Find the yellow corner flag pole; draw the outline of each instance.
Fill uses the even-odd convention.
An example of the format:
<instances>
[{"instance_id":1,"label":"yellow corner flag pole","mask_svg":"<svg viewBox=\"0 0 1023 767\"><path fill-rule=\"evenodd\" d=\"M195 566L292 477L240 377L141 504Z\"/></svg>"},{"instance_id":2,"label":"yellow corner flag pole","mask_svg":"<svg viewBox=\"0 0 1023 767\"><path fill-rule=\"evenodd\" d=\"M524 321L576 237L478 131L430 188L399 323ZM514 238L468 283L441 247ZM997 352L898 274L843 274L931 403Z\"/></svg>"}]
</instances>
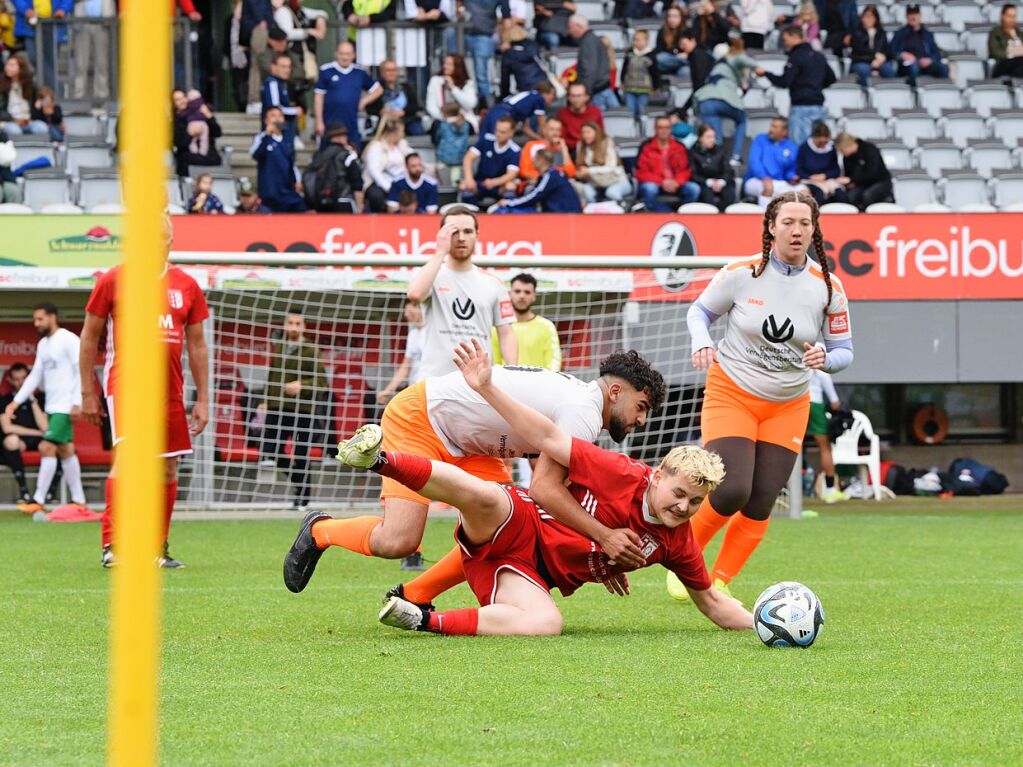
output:
<instances>
[{"instance_id":1,"label":"yellow corner flag pole","mask_svg":"<svg viewBox=\"0 0 1023 767\"><path fill-rule=\"evenodd\" d=\"M126 437L118 450L115 504L117 566L112 570L108 763L113 767L140 767L157 764L158 705L161 595L159 571L155 564L162 527L163 479L159 454L163 452L165 421L160 404L166 402L167 361L158 334L160 312L166 301L161 278L168 246L162 218L164 206L164 152L171 136L167 96L170 83L170 0L131 0L121 20L121 174L126 205L123 270L118 284L117 318L119 354L118 429Z\"/></svg>"}]
</instances>

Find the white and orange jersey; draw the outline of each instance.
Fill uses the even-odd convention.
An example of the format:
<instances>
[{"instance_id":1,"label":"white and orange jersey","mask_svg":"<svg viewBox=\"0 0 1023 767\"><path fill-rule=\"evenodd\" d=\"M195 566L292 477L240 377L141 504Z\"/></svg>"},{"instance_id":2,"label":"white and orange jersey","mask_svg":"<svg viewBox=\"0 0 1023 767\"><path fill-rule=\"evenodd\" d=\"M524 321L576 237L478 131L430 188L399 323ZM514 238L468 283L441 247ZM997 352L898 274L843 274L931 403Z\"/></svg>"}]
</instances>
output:
<instances>
[{"instance_id":1,"label":"white and orange jersey","mask_svg":"<svg viewBox=\"0 0 1023 767\"><path fill-rule=\"evenodd\" d=\"M761 261L760 255L723 267L698 299L700 305L715 315L729 315L724 337L718 348L718 359L723 371L745 391L768 401L787 401L803 395L809 387L811 372L802 362L805 344L815 344L822 339L826 341L851 341L851 328L847 298L841 280L831 274L833 293L829 306L823 272L815 261L808 259L803 269L791 269L773 259L758 278L753 277L751 269Z\"/></svg>"},{"instance_id":2,"label":"white and orange jersey","mask_svg":"<svg viewBox=\"0 0 1023 767\"><path fill-rule=\"evenodd\" d=\"M435 432L449 452L455 456L489 456L512 458L536 454L532 444L504 419L476 392L471 389L460 372L426 379L427 416ZM591 442L597 439L603 425L603 394L597 381L587 383L566 374L549 371L541 368L494 366L493 381L501 389L512 397L548 417L566 434Z\"/></svg>"}]
</instances>

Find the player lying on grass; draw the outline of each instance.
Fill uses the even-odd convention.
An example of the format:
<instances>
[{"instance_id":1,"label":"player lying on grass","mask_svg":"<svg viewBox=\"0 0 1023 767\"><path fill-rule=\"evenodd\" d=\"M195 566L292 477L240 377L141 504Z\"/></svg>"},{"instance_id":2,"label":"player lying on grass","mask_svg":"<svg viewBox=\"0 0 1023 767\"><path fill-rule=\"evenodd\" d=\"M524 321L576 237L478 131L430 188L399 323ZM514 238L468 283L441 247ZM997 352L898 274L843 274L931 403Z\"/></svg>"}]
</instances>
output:
<instances>
[{"instance_id":1,"label":"player lying on grass","mask_svg":"<svg viewBox=\"0 0 1023 767\"><path fill-rule=\"evenodd\" d=\"M435 612L393 595L380 612L380 621L397 628L455 635L556 635L561 633L564 619L549 592L555 586L567 597L586 582L602 582L636 568L612 561L597 544L545 514L521 488L481 480L452 465L409 454L381 451L382 431L377 425L363 426L337 449L340 462L394 478L428 498L451 504L461 510L455 536L461 550L465 577L482 607ZM571 492L598 520L612 528L630 528L641 538L647 565L660 564L675 573L688 589L695 605L719 627L736 630L752 629L752 615L737 601L711 588L709 576L687 522L705 497L723 480L724 470L719 457L696 446L680 446L669 452L657 470L564 433L547 417L517 401L492 383L490 358L476 340L457 349L457 364L469 385L540 450L567 468ZM316 549L310 534L306 545L310 553Z\"/></svg>"}]
</instances>

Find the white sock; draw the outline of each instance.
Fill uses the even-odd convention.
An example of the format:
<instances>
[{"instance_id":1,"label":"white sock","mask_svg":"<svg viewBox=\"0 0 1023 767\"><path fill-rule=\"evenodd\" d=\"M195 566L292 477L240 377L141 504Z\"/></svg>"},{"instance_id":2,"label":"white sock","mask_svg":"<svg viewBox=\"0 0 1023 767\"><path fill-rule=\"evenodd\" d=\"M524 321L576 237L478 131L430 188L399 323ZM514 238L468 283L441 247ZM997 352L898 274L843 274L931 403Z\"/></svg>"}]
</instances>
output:
<instances>
[{"instance_id":1,"label":"white sock","mask_svg":"<svg viewBox=\"0 0 1023 767\"><path fill-rule=\"evenodd\" d=\"M73 503L80 504L85 504L86 500L81 480L81 470L79 460L75 454L67 458L61 460L64 476L70 490Z\"/></svg>"},{"instance_id":2,"label":"white sock","mask_svg":"<svg viewBox=\"0 0 1023 767\"><path fill-rule=\"evenodd\" d=\"M35 503L41 505L45 504L46 497L57 469L57 457L41 457L40 466L37 482L37 487L34 499Z\"/></svg>"}]
</instances>

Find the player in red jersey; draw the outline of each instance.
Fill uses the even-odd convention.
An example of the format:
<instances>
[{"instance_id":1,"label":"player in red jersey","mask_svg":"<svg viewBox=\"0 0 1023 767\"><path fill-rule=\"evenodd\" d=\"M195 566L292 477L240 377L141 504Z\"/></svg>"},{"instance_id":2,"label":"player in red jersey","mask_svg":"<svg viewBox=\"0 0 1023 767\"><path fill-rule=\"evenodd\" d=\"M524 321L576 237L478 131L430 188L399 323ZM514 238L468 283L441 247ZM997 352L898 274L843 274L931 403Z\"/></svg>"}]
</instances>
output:
<instances>
[{"instance_id":1,"label":"player in red jersey","mask_svg":"<svg viewBox=\"0 0 1023 767\"><path fill-rule=\"evenodd\" d=\"M567 597L583 584L617 579L627 584L624 574L636 568L612 561L599 545L548 516L519 488L481 480L453 466L410 454L379 450L383 434L378 426L363 426L354 437L339 446L339 460L352 467L369 469L394 478L428 498L445 502L462 510L455 536L461 549L465 576L482 607L447 611L432 611L395 596L381 609L380 621L397 628L455 635L557 635L562 631L563 619L549 592L555 586ZM457 363L468 383L509 422L519 424L522 435L531 435L532 446L568 468L569 488L577 501L607 527L632 529L642 541L646 565L660 564L677 575L686 586L696 606L717 625L732 630L751 630L753 616L737 601L712 588L701 552L687 523L705 497L725 476L720 458L696 446L680 446L669 452L657 470L563 433L551 420L492 385L490 360L482 346L476 341L457 350Z\"/></svg>"},{"instance_id":2,"label":"player in red jersey","mask_svg":"<svg viewBox=\"0 0 1023 767\"><path fill-rule=\"evenodd\" d=\"M181 269L167 265L163 273L167 300L159 320L162 340L169 356L167 400L162 410L154 405L153 418L166 417L166 445L163 453L165 472L165 498L164 543L159 565L166 568L177 568L185 566L170 556L167 541L171 517L177 493L178 457L192 453L191 439L204 429L208 421L208 351L202 323L210 315L204 294L194 279ZM117 563L112 548L114 541L114 520L112 514L112 499L115 486L117 445L124 439L118 432L117 388L118 370L123 352L117 326L118 304L117 288L121 267L116 265L99 278L88 301L81 339L80 365L83 404L81 413L91 424L100 424L102 410L93 382L99 340L106 329L106 359L103 372L103 387L115 450L115 460L106 484L106 506L102 519L102 566L110 567ZM182 353L184 346L188 349L190 370L197 390L197 397L189 419L186 413L183 398L184 383ZM166 223L168 254L172 238L169 219Z\"/></svg>"}]
</instances>

